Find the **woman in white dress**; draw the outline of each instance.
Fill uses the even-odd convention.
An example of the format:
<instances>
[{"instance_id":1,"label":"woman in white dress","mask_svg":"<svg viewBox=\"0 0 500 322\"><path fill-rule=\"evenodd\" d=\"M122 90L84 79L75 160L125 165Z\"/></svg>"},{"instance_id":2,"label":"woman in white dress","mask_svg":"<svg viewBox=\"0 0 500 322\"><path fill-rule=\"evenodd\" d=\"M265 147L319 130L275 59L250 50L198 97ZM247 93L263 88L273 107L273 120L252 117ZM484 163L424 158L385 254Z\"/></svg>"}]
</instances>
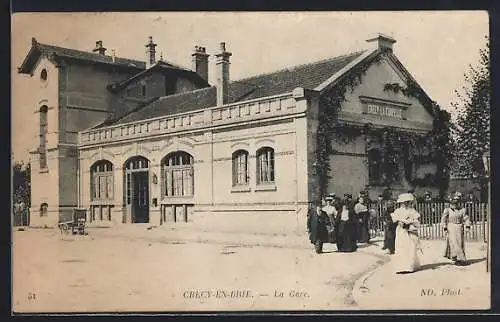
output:
<instances>
[{"instance_id":1,"label":"woman in white dress","mask_svg":"<svg viewBox=\"0 0 500 322\"><path fill-rule=\"evenodd\" d=\"M393 223L397 223L395 243L395 253L392 259L396 273L409 273L414 272L419 269L420 265L418 254L420 247L418 232L420 214L413 208L414 202L414 196L410 193L404 193L398 196L396 203L400 205L391 215Z\"/></svg>"},{"instance_id":2,"label":"woman in white dress","mask_svg":"<svg viewBox=\"0 0 500 322\"><path fill-rule=\"evenodd\" d=\"M335 240L336 233L336 229L335 225L337 213L337 211L334 205L333 206L334 196L335 195L331 194L325 198L326 205L321 209L328 215L329 221L327 224L328 236L328 242L331 243L336 243L336 238Z\"/></svg>"},{"instance_id":3,"label":"woman in white dress","mask_svg":"<svg viewBox=\"0 0 500 322\"><path fill-rule=\"evenodd\" d=\"M444 254L444 257L450 259L457 265L467 265L465 250L464 235L464 225L467 230L470 230L471 223L469 217L466 213L466 209L459 204L462 197L460 193L456 193L454 197L452 198L450 206L445 209L442 215L441 224L446 233L446 246Z\"/></svg>"}]
</instances>

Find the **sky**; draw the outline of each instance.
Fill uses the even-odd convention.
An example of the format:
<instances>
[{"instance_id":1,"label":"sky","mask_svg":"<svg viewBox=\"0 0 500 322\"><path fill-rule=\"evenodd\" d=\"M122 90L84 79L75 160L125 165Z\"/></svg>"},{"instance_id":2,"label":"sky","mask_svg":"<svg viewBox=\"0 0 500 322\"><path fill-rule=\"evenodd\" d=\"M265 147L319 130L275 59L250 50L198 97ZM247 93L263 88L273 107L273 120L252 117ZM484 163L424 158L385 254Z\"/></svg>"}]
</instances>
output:
<instances>
[{"instance_id":1,"label":"sky","mask_svg":"<svg viewBox=\"0 0 500 322\"><path fill-rule=\"evenodd\" d=\"M38 126L25 123L26 116L32 113L33 98L25 93L36 93L37 79L17 72L31 45L31 38L35 37L39 42L91 52L97 40L101 40L109 55L114 49L116 56L146 61L145 45L150 35L157 45L157 57L161 53L165 60L191 69L191 54L195 45L206 47L207 53L211 54L209 65L209 83L214 84L215 54L219 52L219 42L226 42L226 49L232 53L230 71L231 81L344 54L368 47L366 41L376 33L383 33L396 39L394 53L431 98L454 115L457 114L449 104L456 100L455 90L464 86L464 75L469 65L478 62L480 49L485 45L485 36L489 34L488 15L486 11L400 11L396 12L186 12L98 13L17 13L12 16L11 24L12 126L12 151L14 160L29 162L28 150L36 141Z\"/></svg>"}]
</instances>

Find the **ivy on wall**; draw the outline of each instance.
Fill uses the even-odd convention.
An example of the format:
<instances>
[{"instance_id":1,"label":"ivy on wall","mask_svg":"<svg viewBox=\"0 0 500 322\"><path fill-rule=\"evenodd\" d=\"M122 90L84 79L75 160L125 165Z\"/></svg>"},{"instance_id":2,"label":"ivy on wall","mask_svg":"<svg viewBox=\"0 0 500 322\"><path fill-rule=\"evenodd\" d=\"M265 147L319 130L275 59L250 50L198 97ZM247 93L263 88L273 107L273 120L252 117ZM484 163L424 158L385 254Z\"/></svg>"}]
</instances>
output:
<instances>
[{"instance_id":1,"label":"ivy on wall","mask_svg":"<svg viewBox=\"0 0 500 322\"><path fill-rule=\"evenodd\" d=\"M346 99L347 90L353 91L362 81L362 78L372 64L379 64L386 53L382 52L357 65L348 73L339 79L335 85L327 91L326 95L320 97L320 108L318 116L317 141L315 160L313 164L313 171L318 177L317 194L321 196L326 193L328 182L331 179L329 159L331 153L334 152L332 148L332 143L334 139L338 140L343 143L347 143L357 137L362 133L362 129L345 124L339 120L338 115L341 109L341 105Z\"/></svg>"},{"instance_id":2,"label":"ivy on wall","mask_svg":"<svg viewBox=\"0 0 500 322\"><path fill-rule=\"evenodd\" d=\"M400 92L407 97L411 97L415 98L434 115L433 129L420 139L414 142L420 144L420 148L424 145L430 150L430 154L424 156L417 154L418 156L415 161L422 163L432 163L436 165L436 171L434 175L429 174L422 178L409 180L412 185L419 186L435 186L439 188L440 196L443 197L449 185L450 165L452 156L451 123L451 118L449 113L441 108L437 103L428 99L413 80L409 80L405 87L397 83L385 84L384 89L386 91Z\"/></svg>"},{"instance_id":3,"label":"ivy on wall","mask_svg":"<svg viewBox=\"0 0 500 322\"><path fill-rule=\"evenodd\" d=\"M403 156L406 170L421 164L432 163L438 167L434 175L429 174L422 178L413 178L411 171L405 171L404 175L407 181L414 186L437 186L443 196L448 186L449 179L450 145L450 114L443 110L434 102L428 100L416 83L411 80L405 86L395 83L384 85L384 91L391 91L415 98L430 110L434 116L433 129L426 135L399 130L389 127L377 129L370 124L362 125L349 124L341 121L338 117L342 103L346 101L347 90L353 91L356 86L360 84L369 67L374 63L379 64L386 53L382 52L358 65L349 73L338 81L333 88L329 89L326 94L320 97L320 109L318 117L317 140L317 146L313 170L318 175L319 183L317 187L319 195L324 195L327 191L328 182L331 178L329 160L330 154L334 152L332 144L334 140L342 144L346 144L361 136L365 139L367 152L374 140L380 141L382 177L380 184L387 186L400 181L402 174L398 165Z\"/></svg>"}]
</instances>

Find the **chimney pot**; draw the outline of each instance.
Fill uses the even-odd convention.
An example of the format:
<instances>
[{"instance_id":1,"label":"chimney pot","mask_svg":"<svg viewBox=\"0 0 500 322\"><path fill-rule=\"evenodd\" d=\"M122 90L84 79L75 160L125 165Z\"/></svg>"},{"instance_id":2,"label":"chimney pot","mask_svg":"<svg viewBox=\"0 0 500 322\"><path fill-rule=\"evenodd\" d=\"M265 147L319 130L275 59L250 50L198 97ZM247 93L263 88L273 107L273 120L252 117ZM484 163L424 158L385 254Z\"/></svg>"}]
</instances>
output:
<instances>
[{"instance_id":1,"label":"chimney pot","mask_svg":"<svg viewBox=\"0 0 500 322\"><path fill-rule=\"evenodd\" d=\"M96 40L96 46L93 50L93 52L98 52L99 55L105 55L105 53L107 49L103 47L103 43L102 40L98 40L97 42Z\"/></svg>"},{"instance_id":2,"label":"chimney pot","mask_svg":"<svg viewBox=\"0 0 500 322\"><path fill-rule=\"evenodd\" d=\"M194 51L192 55L192 69L201 77L206 81L208 82L208 59L209 55L205 52L204 47L199 46L195 46Z\"/></svg>"},{"instance_id":3,"label":"chimney pot","mask_svg":"<svg viewBox=\"0 0 500 322\"><path fill-rule=\"evenodd\" d=\"M146 63L147 69L156 63L156 51L155 47L158 45L153 42L152 36L149 36L148 39L148 43L144 46L148 49L146 50L147 56L147 65Z\"/></svg>"},{"instance_id":4,"label":"chimney pot","mask_svg":"<svg viewBox=\"0 0 500 322\"><path fill-rule=\"evenodd\" d=\"M393 51L393 44L397 42L396 41L395 39L389 36L385 35L379 32L376 36L367 40L366 41L370 43L375 43L378 49L381 50L387 50L391 52Z\"/></svg>"},{"instance_id":5,"label":"chimney pot","mask_svg":"<svg viewBox=\"0 0 500 322\"><path fill-rule=\"evenodd\" d=\"M232 55L232 53L226 51L226 46L225 42L220 42L220 48L221 52L218 54L216 54L217 78L217 106L222 106L228 102L228 87L230 79L229 69L230 63L229 59Z\"/></svg>"}]
</instances>

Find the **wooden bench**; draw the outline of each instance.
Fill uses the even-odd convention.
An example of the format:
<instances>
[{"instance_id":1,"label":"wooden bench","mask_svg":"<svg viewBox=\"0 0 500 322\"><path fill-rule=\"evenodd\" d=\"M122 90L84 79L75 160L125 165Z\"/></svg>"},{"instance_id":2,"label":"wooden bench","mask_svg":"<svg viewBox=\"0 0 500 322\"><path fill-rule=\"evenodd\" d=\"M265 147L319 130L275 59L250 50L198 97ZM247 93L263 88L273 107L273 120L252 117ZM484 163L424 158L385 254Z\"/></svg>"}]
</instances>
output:
<instances>
[{"instance_id":1,"label":"wooden bench","mask_svg":"<svg viewBox=\"0 0 500 322\"><path fill-rule=\"evenodd\" d=\"M74 235L76 234L85 235L86 217L86 209L79 209L75 208L71 214L66 216L62 215L60 216L58 226L62 234L64 233L69 234L70 232Z\"/></svg>"}]
</instances>

